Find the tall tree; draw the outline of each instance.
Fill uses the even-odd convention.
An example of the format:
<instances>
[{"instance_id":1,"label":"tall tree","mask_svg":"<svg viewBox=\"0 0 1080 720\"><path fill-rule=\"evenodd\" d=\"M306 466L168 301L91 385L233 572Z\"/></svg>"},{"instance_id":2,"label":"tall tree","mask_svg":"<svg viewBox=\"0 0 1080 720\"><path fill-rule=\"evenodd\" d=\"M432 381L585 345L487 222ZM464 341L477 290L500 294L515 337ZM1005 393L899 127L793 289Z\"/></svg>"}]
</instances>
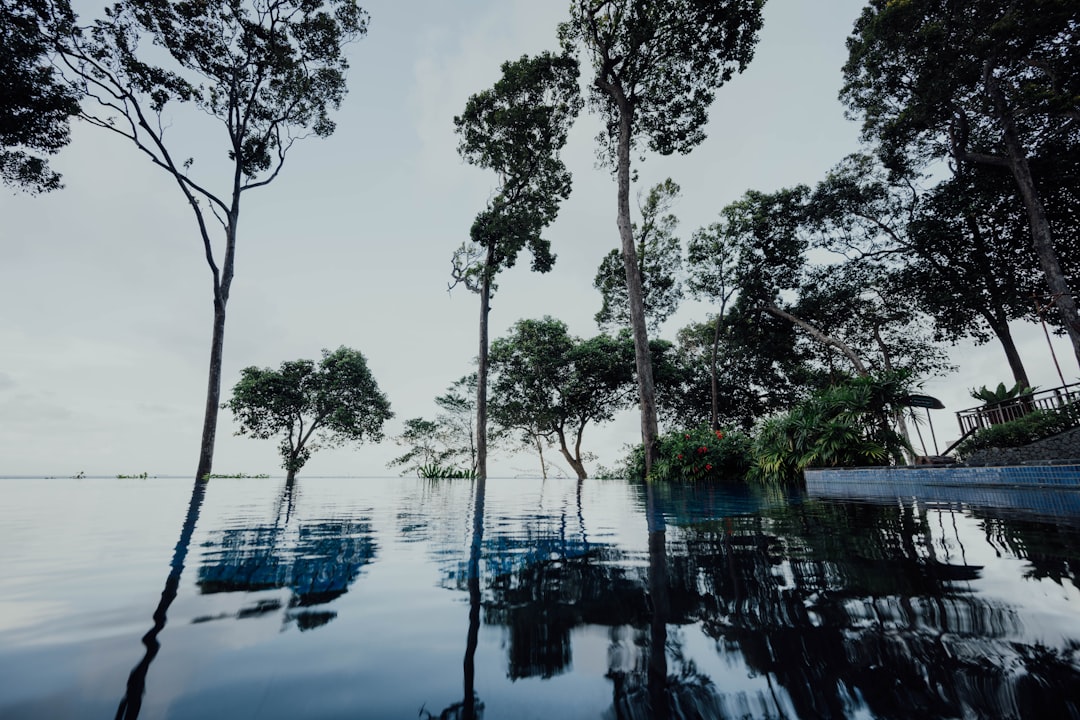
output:
<instances>
[{"instance_id":1,"label":"tall tree","mask_svg":"<svg viewBox=\"0 0 1080 720\"><path fill-rule=\"evenodd\" d=\"M488 317L495 276L501 269L513 266L520 251L527 246L532 255L532 270L547 273L555 261L548 241L540 235L556 217L560 202L570 195L571 177L559 155L581 106L578 84L579 64L570 56L545 53L502 64L502 77L489 89L470 97L462 114L453 119L460 139L458 151L467 162L497 172L499 187L470 229L471 242L458 249L453 258L453 285L461 283L480 295L479 343L477 383L477 475L486 479L487 464Z\"/></svg>"},{"instance_id":2,"label":"tall tree","mask_svg":"<svg viewBox=\"0 0 1080 720\"><path fill-rule=\"evenodd\" d=\"M1052 296L1080 363L1080 320L1075 299L1060 260L1060 250L1048 217L1045 191L1039 188L1033 163L1043 152L1076 152L1080 144L1080 8L1074 0L981 0L975 4L946 0L872 0L861 15L848 42L849 54L841 96L851 109L863 116L863 137L879 142L890 166L945 159L991 171L1001 167L1011 174L1027 214L1032 243Z\"/></svg>"},{"instance_id":3,"label":"tall tree","mask_svg":"<svg viewBox=\"0 0 1080 720\"><path fill-rule=\"evenodd\" d=\"M48 0L0 0L0 135L0 180L4 185L34 193L60 188L60 176L49 168L47 158L69 142L69 118L79 111L78 95L51 66L49 59L52 46L46 27L52 22ZM69 10L66 0L54 0L58 6L57 19L68 16Z\"/></svg>"},{"instance_id":4,"label":"tall tree","mask_svg":"<svg viewBox=\"0 0 1080 720\"><path fill-rule=\"evenodd\" d=\"M66 74L90 100L79 115L90 124L131 141L155 165L170 175L193 212L213 283L213 325L204 419L196 478L205 478L211 473L219 407L226 313L234 272L241 201L247 191L267 185L278 176L295 141L311 134L326 138L336 129L328 114L339 106L346 93L344 44L366 33L368 15L351 0L122 0L112 6L88 28L73 28L66 36L57 38ZM195 159L177 157L172 137L166 138L173 104L190 103L225 129L211 167L217 169L220 158L228 161L219 190L192 175Z\"/></svg>"},{"instance_id":5,"label":"tall tree","mask_svg":"<svg viewBox=\"0 0 1080 720\"><path fill-rule=\"evenodd\" d=\"M638 202L641 225L633 224L632 229L637 240L636 251L647 329L650 334L657 333L661 324L676 311L682 298L682 285L681 278L682 256L680 243L674 232L679 220L670 211L679 195L680 187L669 178L650 189L643 202L639 194ZM620 250L613 250L602 260L593 284L602 294L602 306L595 319L600 329L607 332L631 326L626 280Z\"/></svg>"},{"instance_id":6,"label":"tall tree","mask_svg":"<svg viewBox=\"0 0 1080 720\"><path fill-rule=\"evenodd\" d=\"M696 231L688 244L689 290L694 297L711 301L717 306L717 313L712 324L712 336L709 345L709 367L711 403L710 426L714 429L719 429L720 384L718 374L719 350L729 312L737 291L736 272L737 257L732 244L725 240L722 225L714 223ZM697 333L690 332L688 339Z\"/></svg>"},{"instance_id":7,"label":"tall tree","mask_svg":"<svg viewBox=\"0 0 1080 720\"><path fill-rule=\"evenodd\" d=\"M392 460L386 467L402 466L406 471L432 465L444 466L448 464L458 467L463 466L475 474L477 467L476 436L475 428L477 376L474 372L452 383L445 393L434 399L440 411L433 420L415 417L405 421L405 428L400 436L394 437L395 443L409 448L404 454Z\"/></svg>"},{"instance_id":8,"label":"tall tree","mask_svg":"<svg viewBox=\"0 0 1080 720\"><path fill-rule=\"evenodd\" d=\"M545 437L555 439L563 456L581 480L587 477L581 448L584 431L588 423L609 421L617 411L625 407L633 383L629 342L603 335L584 341L570 335L565 324L548 316L538 320L519 320L510 335L495 341L491 347L492 381L492 418L500 426L513 429L534 428Z\"/></svg>"},{"instance_id":9,"label":"tall tree","mask_svg":"<svg viewBox=\"0 0 1080 720\"><path fill-rule=\"evenodd\" d=\"M807 362L808 353L791 323L760 312L758 306L746 307L738 298L725 314L721 324L723 331L717 343L717 318L687 325L679 330L673 356L658 370L658 397L661 414L667 421L686 428L708 423L715 428L737 426L749 431L760 418L786 407L820 385L820 375Z\"/></svg>"},{"instance_id":10,"label":"tall tree","mask_svg":"<svg viewBox=\"0 0 1080 720\"><path fill-rule=\"evenodd\" d=\"M617 217L635 350L643 440L647 473L657 458L657 412L644 305L629 204L632 151L644 145L659 154L687 153L704 140L704 125L716 89L746 67L752 57L762 19L763 0L572 0L569 20L560 26L560 36L565 48L583 44L594 73L590 89L590 104L602 117L606 128L598 138L601 159L614 169L617 182Z\"/></svg>"},{"instance_id":11,"label":"tall tree","mask_svg":"<svg viewBox=\"0 0 1080 720\"><path fill-rule=\"evenodd\" d=\"M871 157L853 154L837 165L815 189L807 204L814 245L839 253L858 264L889 267L890 295L933 316L937 338L953 342L969 337L980 343L996 337L1002 346L1016 381L1028 385L1027 375L1010 330L1009 321L1033 318L1032 295L1043 286L1037 258L1031 246L1027 222L1008 177L1001 173L975 172L966 167L929 189L921 188L915 177L887 171ZM1074 206L1065 192L1058 192L1063 201L1050 216L1055 228L1067 228L1069 219L1057 210Z\"/></svg>"},{"instance_id":12,"label":"tall tree","mask_svg":"<svg viewBox=\"0 0 1080 720\"><path fill-rule=\"evenodd\" d=\"M828 334L812 322L794 313L792 308L786 306L781 294L797 292L807 270L806 251L809 243L806 229L806 204L809 188L802 185L769 193L750 190L740 199L722 209L719 227L725 242L733 246L737 255L735 274L739 297L746 306L793 324L802 332L845 356L859 375L865 376L868 370L858 352L840 338Z\"/></svg>"},{"instance_id":13,"label":"tall tree","mask_svg":"<svg viewBox=\"0 0 1080 720\"><path fill-rule=\"evenodd\" d=\"M318 366L311 360L284 361L278 369L245 367L229 401L225 404L241 424L237 434L263 439L282 436L279 448L289 483L320 445L333 447L352 442L377 441L382 440L382 424L393 416L387 398L379 389L361 352L340 346L334 353L324 349Z\"/></svg>"}]
</instances>

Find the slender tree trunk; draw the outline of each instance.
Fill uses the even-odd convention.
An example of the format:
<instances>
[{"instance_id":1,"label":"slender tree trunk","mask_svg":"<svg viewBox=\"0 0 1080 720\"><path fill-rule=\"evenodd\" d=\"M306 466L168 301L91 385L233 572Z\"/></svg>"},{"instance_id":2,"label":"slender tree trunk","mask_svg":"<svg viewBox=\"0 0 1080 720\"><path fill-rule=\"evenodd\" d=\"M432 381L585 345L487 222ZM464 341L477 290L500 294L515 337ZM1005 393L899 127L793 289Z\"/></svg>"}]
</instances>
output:
<instances>
[{"instance_id":1,"label":"slender tree trunk","mask_svg":"<svg viewBox=\"0 0 1080 720\"><path fill-rule=\"evenodd\" d=\"M717 365L718 347L720 338L723 319L723 309L717 318L711 351L710 366L711 400L711 419L710 423L713 430L718 430L720 426L718 421L719 409L719 397L718 370Z\"/></svg>"},{"instance_id":2,"label":"slender tree trunk","mask_svg":"<svg viewBox=\"0 0 1080 720\"><path fill-rule=\"evenodd\" d=\"M1045 209L1032 176L1026 150L1019 137L1014 120L993 72L993 68L988 64L984 72L984 83L997 111L998 119L1002 127L1002 137L1007 153L1009 165L1028 215L1033 245L1052 297L1052 301L1057 307L1063 326L1071 341L1076 359L1080 365L1080 318L1075 299L1066 279L1054 246L1053 237Z\"/></svg>"},{"instance_id":3,"label":"slender tree trunk","mask_svg":"<svg viewBox=\"0 0 1080 720\"><path fill-rule=\"evenodd\" d=\"M219 291L215 293L213 326L206 399L199 460L195 481L204 481L211 475L216 434L217 421L220 404L220 396L223 355L223 347L226 313L226 301Z\"/></svg>"},{"instance_id":4,"label":"slender tree trunk","mask_svg":"<svg viewBox=\"0 0 1080 720\"><path fill-rule=\"evenodd\" d=\"M578 480L582 480L587 479L587 474L582 462L571 453L566 443L565 434L561 428L557 430L557 435L559 442L560 451L577 475Z\"/></svg>"},{"instance_id":5,"label":"slender tree trunk","mask_svg":"<svg viewBox=\"0 0 1080 720\"><path fill-rule=\"evenodd\" d=\"M630 217L630 157L631 109L625 97L620 95L618 101L620 114L619 129L617 177L618 188L617 199L617 221L621 240L623 261L629 299L631 326L635 349L635 359L639 392L642 437L647 477L658 458L657 438L658 432L654 382L646 326L642 286Z\"/></svg>"},{"instance_id":6,"label":"slender tree trunk","mask_svg":"<svg viewBox=\"0 0 1080 720\"><path fill-rule=\"evenodd\" d=\"M206 401L199 459L196 475L197 482L208 478L212 471L213 458L220 401L226 309L233 278L240 195L240 172L237 166L234 181L233 202L225 225L226 245L220 276L213 260L210 242L198 204L191 199L200 227L207 259L213 275L214 285L214 315Z\"/></svg>"},{"instance_id":7,"label":"slender tree trunk","mask_svg":"<svg viewBox=\"0 0 1080 720\"><path fill-rule=\"evenodd\" d=\"M538 451L542 473L542 479L546 480L547 476L546 463L544 458L542 442L539 435L534 435L534 439Z\"/></svg>"},{"instance_id":8,"label":"slender tree trunk","mask_svg":"<svg viewBox=\"0 0 1080 720\"><path fill-rule=\"evenodd\" d=\"M476 473L481 480L486 479L487 471L487 395L488 373L488 321L490 309L490 290L491 286L490 271L493 261L494 248L488 247L482 278L480 297L481 303L480 316L477 384Z\"/></svg>"},{"instance_id":9,"label":"slender tree trunk","mask_svg":"<svg viewBox=\"0 0 1080 720\"><path fill-rule=\"evenodd\" d=\"M1024 366L1007 322L988 318L989 325L1002 346L1015 381L1024 387L1030 387L1030 383Z\"/></svg>"},{"instance_id":10,"label":"slender tree trunk","mask_svg":"<svg viewBox=\"0 0 1080 720\"><path fill-rule=\"evenodd\" d=\"M812 325L772 304L767 304L764 308L766 312L794 324L805 331L813 337L823 343L836 348L849 359L859 375L864 377L869 374L865 366L852 348L842 341L826 334Z\"/></svg>"}]
</instances>

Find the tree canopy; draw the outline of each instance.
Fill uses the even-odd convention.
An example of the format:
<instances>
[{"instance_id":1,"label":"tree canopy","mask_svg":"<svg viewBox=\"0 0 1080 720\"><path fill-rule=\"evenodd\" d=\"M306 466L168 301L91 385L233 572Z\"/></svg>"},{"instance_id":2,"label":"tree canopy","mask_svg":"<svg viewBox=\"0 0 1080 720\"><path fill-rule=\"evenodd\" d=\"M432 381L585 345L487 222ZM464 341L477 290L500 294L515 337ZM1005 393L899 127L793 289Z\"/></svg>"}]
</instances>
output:
<instances>
[{"instance_id":1,"label":"tree canopy","mask_svg":"<svg viewBox=\"0 0 1080 720\"><path fill-rule=\"evenodd\" d=\"M308 135L326 137L336 129L329 112L338 108L346 93L344 44L366 33L368 16L351 0L273 0L269 2L243 2L235 0L185 0L178 2L123 0L112 5L87 28L78 27L74 17L56 27L58 52L67 78L88 98L79 116L92 125L131 141L153 164L171 175L194 214L213 284L214 314L204 420L196 478L206 477L211 473L219 405L226 310L234 275L237 234L242 194L276 179L294 142ZM208 163L210 176L228 161L216 184L199 177L195 158L182 156L171 118L172 105L189 103L225 129ZM211 230L216 222L221 234Z\"/></svg>"},{"instance_id":2,"label":"tree canopy","mask_svg":"<svg viewBox=\"0 0 1080 720\"><path fill-rule=\"evenodd\" d=\"M680 242L675 234L678 218L670 212L680 192L680 187L669 178L650 189L644 200L639 197L640 225L635 224L633 228L637 243L637 259L642 288L647 329L651 333L657 333L661 324L677 310L682 297L682 255ZM602 331L610 332L631 326L626 279L619 250L613 250L602 260L593 284L602 294L602 307L594 318Z\"/></svg>"},{"instance_id":3,"label":"tree canopy","mask_svg":"<svg viewBox=\"0 0 1080 720\"><path fill-rule=\"evenodd\" d=\"M469 163L497 172L500 186L472 224L469 243L464 244L453 254L453 285L461 283L480 295L480 306L477 399L477 475L486 478L487 440L488 318L496 273L515 264L519 251L527 247L532 255L532 270L547 273L555 261L548 242L541 234L556 217L561 201L570 196L571 176L560 157L571 125L581 107L578 62L568 55L557 56L546 52L534 57L525 56L502 64L502 76L493 87L470 97L462 114L453 119L460 139L458 153Z\"/></svg>"},{"instance_id":4,"label":"tree canopy","mask_svg":"<svg viewBox=\"0 0 1080 720\"><path fill-rule=\"evenodd\" d=\"M519 320L509 335L492 343L491 354L493 379L491 405L492 419L499 425L510 430L525 430L556 441L561 453L582 480L586 475L581 447L584 430L588 424L609 421L618 410L626 406L633 379L629 342L604 335L585 340L571 336L563 322L546 316L538 320Z\"/></svg>"},{"instance_id":5,"label":"tree canopy","mask_svg":"<svg viewBox=\"0 0 1080 720\"><path fill-rule=\"evenodd\" d=\"M949 0L872 0L861 15L848 42L849 58L844 68L845 84L841 96L854 113L862 116L864 138L877 143L888 167L895 169L916 168L945 159L986 172L1009 172L1026 213L1032 242L1051 295L1080 363L1080 325L1075 298L1060 258L1065 254L1048 216L1055 195L1040 185L1038 164L1059 155L1075 158L1080 148L1080 6L1072 0L982 0L977 3L960 3Z\"/></svg>"},{"instance_id":6,"label":"tree canopy","mask_svg":"<svg viewBox=\"0 0 1080 720\"><path fill-rule=\"evenodd\" d=\"M324 349L318 366L311 360L285 361L278 369L251 367L244 368L230 400L222 406L231 410L240 427L236 434L264 439L282 436L279 448L290 483L317 448L382 440L382 424L393 416L388 399L380 390L361 353L343 346L332 352Z\"/></svg>"},{"instance_id":7,"label":"tree canopy","mask_svg":"<svg viewBox=\"0 0 1080 720\"><path fill-rule=\"evenodd\" d=\"M631 151L642 144L661 154L686 153L705 139L704 128L716 89L749 64L756 43L764 0L572 0L569 19L558 28L562 44L569 52L577 45L583 46L593 72L590 88L590 104L604 121L605 129L598 138L599 157L615 170L617 186L617 217L634 344L646 472L657 458L658 427L655 391L642 290L629 205Z\"/></svg>"},{"instance_id":8,"label":"tree canopy","mask_svg":"<svg viewBox=\"0 0 1080 720\"><path fill-rule=\"evenodd\" d=\"M65 17L70 11L65 0L52 0L57 10L54 17L47 0L0 0L0 135L0 183L33 193L49 191L60 187L60 176L48 167L47 156L54 154L69 142L70 118L79 111L78 94L49 63L52 45L48 28L56 16Z\"/></svg>"}]
</instances>

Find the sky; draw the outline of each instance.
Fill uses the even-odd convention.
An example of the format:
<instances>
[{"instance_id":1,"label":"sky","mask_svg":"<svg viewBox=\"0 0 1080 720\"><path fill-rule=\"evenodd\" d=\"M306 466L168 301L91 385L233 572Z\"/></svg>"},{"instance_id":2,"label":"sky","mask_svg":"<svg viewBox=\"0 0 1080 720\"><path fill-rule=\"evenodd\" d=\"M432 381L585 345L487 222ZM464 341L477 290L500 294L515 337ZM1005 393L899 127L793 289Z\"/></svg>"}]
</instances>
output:
<instances>
[{"instance_id":1,"label":"sky","mask_svg":"<svg viewBox=\"0 0 1080 720\"><path fill-rule=\"evenodd\" d=\"M433 399L472 369L477 352L478 297L460 287L449 293L450 259L495 188L495 175L462 162L451 122L470 96L493 85L503 61L557 47L555 32L568 7L566 0L371 0L359 3L371 14L369 33L349 47L349 90L332 137L298 142L274 183L243 195L235 278L228 306L222 396L227 399L244 366L273 367L344 345L361 351L395 412L382 443L317 451L301 475L387 475L387 462L404 451L392 441L407 418L436 415ZM173 181L126 141L100 129L75 122L71 143L52 162L64 177L65 188L36 198L4 189L0 200L0 475L191 475L197 465L212 321L211 279L193 217ZM718 90L703 143L688 155L645 156L633 193L672 177L683 189L675 211L683 241L749 189L766 191L818 180L847 154L860 149L859 129L838 100L846 38L863 4L854 0L768 0L756 56L746 71ZM586 112L576 123L563 156L573 175L573 192L547 234L558 260L550 274L530 273L527 258L500 275L490 317L492 338L501 337L518 319L554 316L581 338L597 334L593 318L601 303L592 281L603 255L618 246L614 178L594 161L598 120ZM959 434L953 412L975 405L968 389L1012 379L999 346L965 343L952 350L957 372L922 385L947 405L932 416L941 449ZM166 140L196 159L191 174L213 188L222 188L223 130L212 119L181 110L170 116ZM281 474L276 442L237 436L232 415L223 409L218 426L214 473ZM613 466L641 436L635 410L604 426L586 428L583 447L598 457L586 467ZM1042 328L1028 324L1014 327L1032 382L1041 388L1060 385ZM537 474L536 457L495 455L488 466L491 475ZM686 302L660 333L672 341L678 328L710 312L702 303ZM1077 367L1066 341L1052 340L1067 382L1076 381Z\"/></svg>"}]
</instances>

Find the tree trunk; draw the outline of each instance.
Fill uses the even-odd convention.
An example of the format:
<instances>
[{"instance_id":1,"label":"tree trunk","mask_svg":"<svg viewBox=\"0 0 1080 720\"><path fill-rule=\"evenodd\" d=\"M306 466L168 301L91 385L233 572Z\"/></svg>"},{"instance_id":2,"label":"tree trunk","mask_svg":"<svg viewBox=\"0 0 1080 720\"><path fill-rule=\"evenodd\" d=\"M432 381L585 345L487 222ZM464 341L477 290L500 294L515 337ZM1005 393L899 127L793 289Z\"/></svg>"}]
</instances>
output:
<instances>
[{"instance_id":1,"label":"tree trunk","mask_svg":"<svg viewBox=\"0 0 1080 720\"><path fill-rule=\"evenodd\" d=\"M836 348L849 359L859 375L865 377L869 374L865 366L853 349L845 343L824 333L810 324L772 304L767 304L764 308L766 312L796 325L821 342Z\"/></svg>"},{"instance_id":2,"label":"tree trunk","mask_svg":"<svg viewBox=\"0 0 1080 720\"><path fill-rule=\"evenodd\" d=\"M1007 321L1000 321L988 318L988 323L1001 344L1005 354L1015 381L1023 387L1030 387L1030 383L1025 369L1010 331Z\"/></svg>"},{"instance_id":3,"label":"tree trunk","mask_svg":"<svg viewBox=\"0 0 1080 720\"><path fill-rule=\"evenodd\" d=\"M547 480L547 475L546 464L543 452L542 440L539 435L534 435L534 439L538 451L542 473L542 479Z\"/></svg>"},{"instance_id":4,"label":"tree trunk","mask_svg":"<svg viewBox=\"0 0 1080 720\"><path fill-rule=\"evenodd\" d=\"M1054 247L1052 232L1031 172L1026 151L1019 137L1014 120L993 72L993 68L988 65L984 73L984 83L993 102L1002 128L1002 137L1008 157L1008 164L1016 183L1027 212L1033 244L1052 298L1052 303L1056 305L1064 328L1070 339L1078 364L1080 364L1080 320L1075 299L1069 287Z\"/></svg>"},{"instance_id":5,"label":"tree trunk","mask_svg":"<svg viewBox=\"0 0 1080 720\"><path fill-rule=\"evenodd\" d=\"M493 261L494 248L489 246L484 266L480 292L481 308L480 312L477 384L476 473L480 480L486 479L487 469L487 392L488 370L488 320L490 308L490 290L491 286L490 271Z\"/></svg>"},{"instance_id":6,"label":"tree trunk","mask_svg":"<svg viewBox=\"0 0 1080 720\"><path fill-rule=\"evenodd\" d=\"M571 453L566 443L564 432L560 428L557 433L561 453L577 475L578 480L582 480L587 479L587 474L582 462Z\"/></svg>"},{"instance_id":7,"label":"tree trunk","mask_svg":"<svg viewBox=\"0 0 1080 720\"><path fill-rule=\"evenodd\" d=\"M223 354L223 343L226 314L226 300L219 291L215 291L214 315L206 400L199 460L195 481L207 480L212 471L212 467L218 414L220 406L220 396Z\"/></svg>"},{"instance_id":8,"label":"tree trunk","mask_svg":"<svg viewBox=\"0 0 1080 720\"><path fill-rule=\"evenodd\" d=\"M719 412L719 388L717 370L717 361L718 349L723 319L723 308L721 314L717 318L711 351L710 366L711 400L711 420L710 424L713 430L720 429L718 418Z\"/></svg>"},{"instance_id":9,"label":"tree trunk","mask_svg":"<svg viewBox=\"0 0 1080 720\"><path fill-rule=\"evenodd\" d=\"M631 326L635 349L635 359L638 383L642 439L644 450L646 476L650 475L652 467L658 459L658 428L656 411L655 390L646 326L642 287L631 223L629 198L630 186L630 157L631 109L625 96L618 97L619 115L619 136L617 152L617 222L621 240L623 261L629 299Z\"/></svg>"},{"instance_id":10,"label":"tree trunk","mask_svg":"<svg viewBox=\"0 0 1080 720\"><path fill-rule=\"evenodd\" d=\"M214 300L214 315L205 411L196 481L204 481L211 474L220 402L226 308L234 275L234 267L240 196L240 170L238 165L235 171L232 203L225 226L225 251L220 275L213 259L211 243L198 203L188 194L199 225L207 260L213 276Z\"/></svg>"}]
</instances>

